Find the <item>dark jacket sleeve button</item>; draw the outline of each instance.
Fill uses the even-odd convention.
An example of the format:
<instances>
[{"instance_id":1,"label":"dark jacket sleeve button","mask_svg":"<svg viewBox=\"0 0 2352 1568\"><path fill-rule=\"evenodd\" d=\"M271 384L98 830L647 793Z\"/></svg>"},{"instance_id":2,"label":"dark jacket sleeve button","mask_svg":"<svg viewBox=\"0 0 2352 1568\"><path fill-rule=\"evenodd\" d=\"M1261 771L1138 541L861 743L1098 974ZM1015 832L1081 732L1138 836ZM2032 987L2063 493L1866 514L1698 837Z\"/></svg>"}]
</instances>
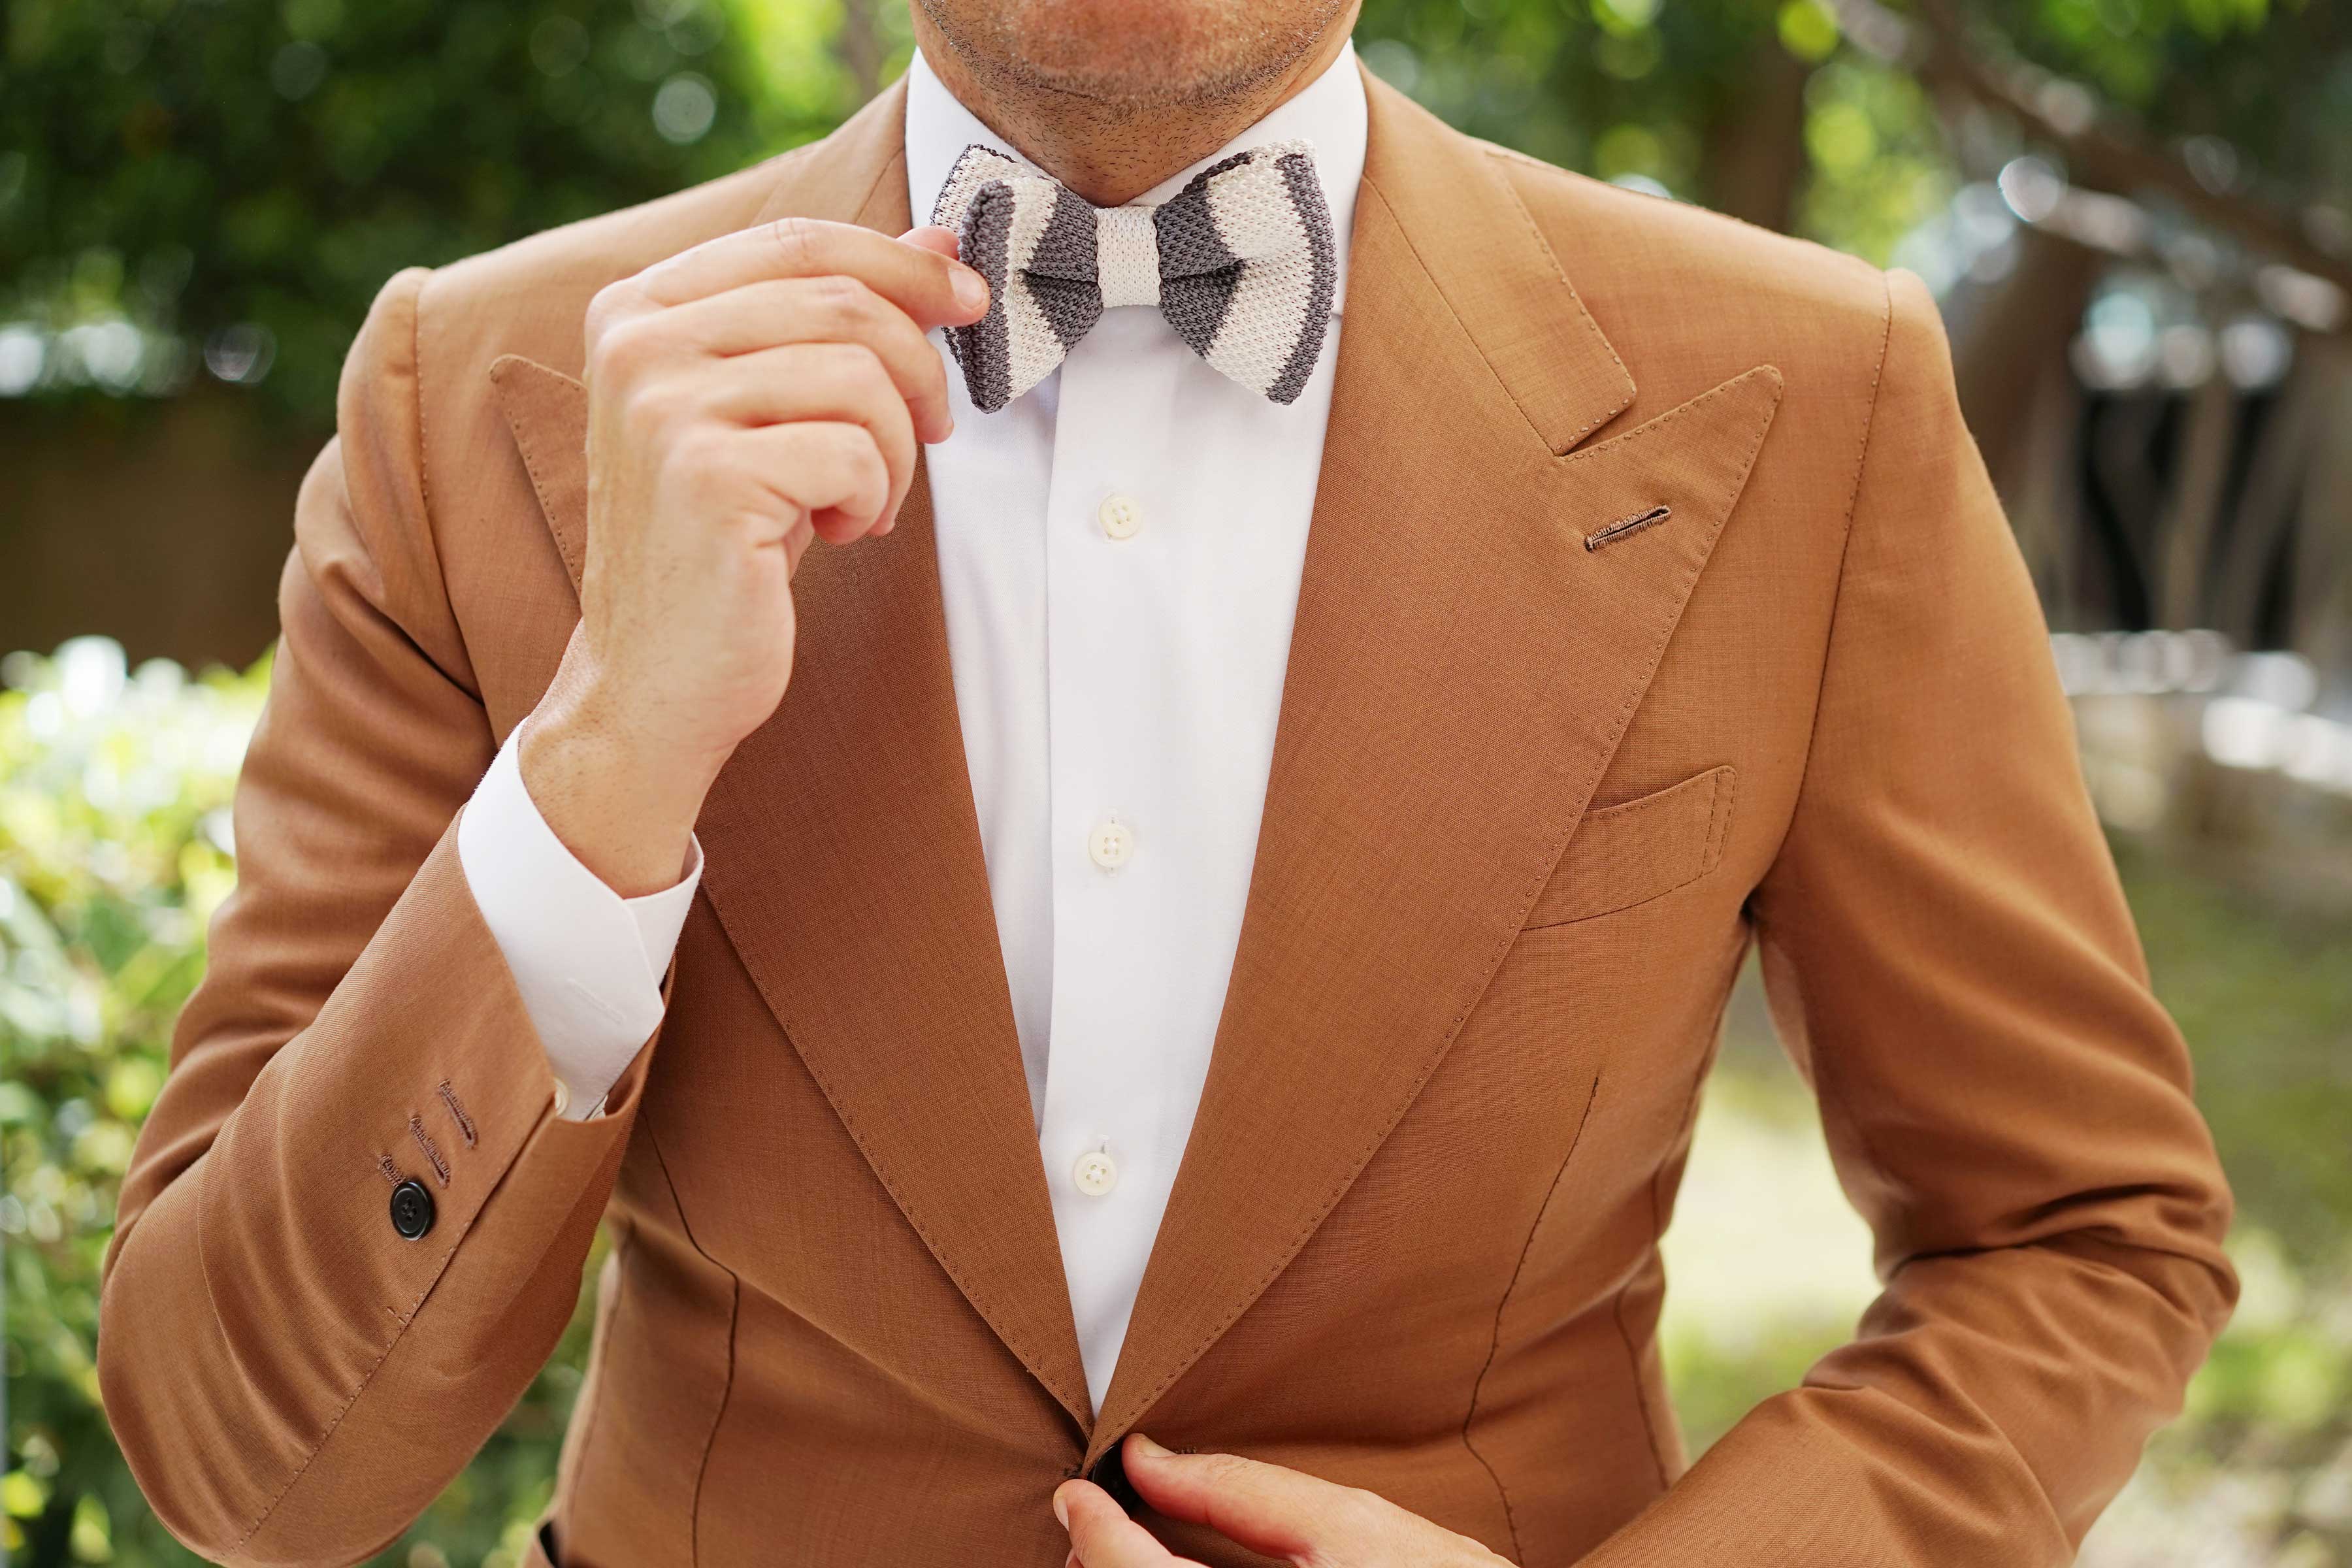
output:
<instances>
[{"instance_id":1,"label":"dark jacket sleeve button","mask_svg":"<svg viewBox=\"0 0 2352 1568\"><path fill-rule=\"evenodd\" d=\"M397 1184L391 1195L390 1213L394 1228L404 1238L414 1240L423 1237L433 1226L436 1216L435 1204L430 1193L419 1181L409 1179Z\"/></svg>"}]
</instances>

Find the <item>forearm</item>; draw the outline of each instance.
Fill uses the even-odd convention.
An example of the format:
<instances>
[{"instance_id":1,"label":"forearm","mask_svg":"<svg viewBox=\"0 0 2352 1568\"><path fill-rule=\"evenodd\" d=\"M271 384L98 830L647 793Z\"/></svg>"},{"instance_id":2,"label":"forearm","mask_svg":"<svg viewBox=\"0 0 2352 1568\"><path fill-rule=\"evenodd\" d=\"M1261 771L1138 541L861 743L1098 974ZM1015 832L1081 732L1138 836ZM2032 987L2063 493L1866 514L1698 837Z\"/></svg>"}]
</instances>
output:
<instances>
[{"instance_id":1,"label":"forearm","mask_svg":"<svg viewBox=\"0 0 2352 1568\"><path fill-rule=\"evenodd\" d=\"M479 784L458 825L457 849L468 890L497 945L558 1083L558 1114L577 1121L599 1115L604 1095L658 1027L665 1010L662 984L701 873L699 850L688 835L685 873L658 889L625 900L575 855L545 819L518 763L522 736L510 736Z\"/></svg>"},{"instance_id":2,"label":"forearm","mask_svg":"<svg viewBox=\"0 0 2352 1568\"><path fill-rule=\"evenodd\" d=\"M1810 1369L1801 1386L1762 1404L1717 1442L1650 1510L1581 1561L1582 1568L1670 1568L1703 1561L1730 1568L1883 1568L1895 1562L1931 1568L2056 1568L2072 1561L2082 1533L2130 1473L2145 1438L2178 1409L2178 1394L2227 1310L2227 1288L2206 1265L2166 1254L2111 1255L2098 1239L2060 1237L2043 1244L1919 1261L1902 1269L1866 1315L1856 1338Z\"/></svg>"},{"instance_id":3,"label":"forearm","mask_svg":"<svg viewBox=\"0 0 2352 1568\"><path fill-rule=\"evenodd\" d=\"M644 1061L609 1096L606 1118L575 1124L552 1116L552 1080L513 985L465 889L452 836L444 839L312 1025L277 1051L204 1153L151 1202L119 1245L105 1288L100 1379L118 1439L161 1519L205 1555L239 1563L353 1562L404 1527L476 1451L535 1374L573 1308L583 1262L627 1134ZM389 1210L394 1184L414 1179L433 1201L432 1225L414 1239L396 1231Z\"/></svg>"},{"instance_id":4,"label":"forearm","mask_svg":"<svg viewBox=\"0 0 2352 1568\"><path fill-rule=\"evenodd\" d=\"M1874 1230L1884 1290L1855 1338L1740 1424L1643 1516L1589 1558L1591 1568L1659 1568L1703 1558L1728 1568L2061 1564L2133 1469L2147 1435L2171 1415L2235 1294L2220 1243L2230 1215L2229 1192L2191 1099L2184 1043L2150 991L2128 911L2080 778L2070 721L2030 581L1959 414L1935 308L1916 279L1891 278L1886 350L1853 509L1803 784L1776 861L1749 901L1778 1032L1813 1085L1839 1179Z\"/></svg>"},{"instance_id":5,"label":"forearm","mask_svg":"<svg viewBox=\"0 0 2352 1568\"><path fill-rule=\"evenodd\" d=\"M235 811L239 884L211 925L207 975L179 1020L172 1068L125 1173L103 1286L98 1376L116 1437L163 1522L206 1555L227 1562L320 1563L355 1561L400 1531L470 1457L538 1368L577 1300L580 1268L633 1120L644 1053L613 1089L606 1120L577 1125L553 1120L554 1079L509 968L467 887L457 847L462 807L497 751L466 642L444 592L420 479L414 318L424 278L410 272L389 284L353 349L334 441L305 480L280 603L283 629L268 704L240 775ZM414 1183L396 1224L393 1194Z\"/></svg>"}]
</instances>

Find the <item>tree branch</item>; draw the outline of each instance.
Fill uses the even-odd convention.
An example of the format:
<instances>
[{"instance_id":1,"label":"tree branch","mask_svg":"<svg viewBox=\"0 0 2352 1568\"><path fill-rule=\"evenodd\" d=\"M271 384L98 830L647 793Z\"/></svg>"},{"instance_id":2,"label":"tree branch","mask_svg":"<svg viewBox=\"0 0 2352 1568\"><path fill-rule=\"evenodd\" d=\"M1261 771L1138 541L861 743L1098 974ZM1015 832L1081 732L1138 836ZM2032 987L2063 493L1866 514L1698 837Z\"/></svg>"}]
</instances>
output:
<instances>
[{"instance_id":1,"label":"tree branch","mask_svg":"<svg viewBox=\"0 0 2352 1568\"><path fill-rule=\"evenodd\" d=\"M2100 124L2098 115L2081 127L2063 124L2046 111L2017 67L2002 68L1979 58L1967 41L1966 30L1949 0L1918 0L1916 16L1898 16L1874 0L1833 0L1842 25L1861 46L1885 58L1903 60L1926 84L1948 89L2012 115L2034 136L2063 154L2071 178L2122 196L2142 190L2159 190L2197 218L2298 269L2325 279L2352 299L2352 259L2317 245L2292 215L2262 201L2211 191L2179 159L2134 142Z\"/></svg>"}]
</instances>

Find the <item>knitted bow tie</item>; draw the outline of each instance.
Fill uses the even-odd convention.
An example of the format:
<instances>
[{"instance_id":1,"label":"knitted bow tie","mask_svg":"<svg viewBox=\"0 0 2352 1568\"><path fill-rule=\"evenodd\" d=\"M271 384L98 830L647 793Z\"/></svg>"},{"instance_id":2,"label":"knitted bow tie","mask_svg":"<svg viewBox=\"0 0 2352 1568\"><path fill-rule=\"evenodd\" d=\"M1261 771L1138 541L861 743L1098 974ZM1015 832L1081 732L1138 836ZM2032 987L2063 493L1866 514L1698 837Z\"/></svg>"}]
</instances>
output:
<instances>
[{"instance_id":1,"label":"knitted bow tie","mask_svg":"<svg viewBox=\"0 0 2352 1568\"><path fill-rule=\"evenodd\" d=\"M994 413L1051 374L1109 305L1156 305L1180 337L1215 370L1281 405L1297 398L1320 351L1336 284L1336 248L1331 220L1307 144L1286 141L1239 153L1201 172L1170 200L1154 207L1096 208L1067 188L988 147L974 143L960 156L935 205L932 222L958 233L963 260L983 274L992 289L988 312L979 322L947 332L975 407Z\"/></svg>"}]
</instances>

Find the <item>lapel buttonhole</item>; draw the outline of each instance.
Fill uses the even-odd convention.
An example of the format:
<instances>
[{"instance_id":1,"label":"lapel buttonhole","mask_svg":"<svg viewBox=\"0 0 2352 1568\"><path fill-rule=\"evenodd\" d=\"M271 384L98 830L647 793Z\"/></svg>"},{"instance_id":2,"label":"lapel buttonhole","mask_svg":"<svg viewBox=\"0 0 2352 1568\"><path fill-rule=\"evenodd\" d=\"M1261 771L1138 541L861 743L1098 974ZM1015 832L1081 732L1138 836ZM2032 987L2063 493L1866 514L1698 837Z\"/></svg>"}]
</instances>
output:
<instances>
[{"instance_id":1,"label":"lapel buttonhole","mask_svg":"<svg viewBox=\"0 0 2352 1568\"><path fill-rule=\"evenodd\" d=\"M1664 504L1644 511L1618 520L1586 536L1583 542L1589 552L1669 519L1672 510Z\"/></svg>"}]
</instances>

